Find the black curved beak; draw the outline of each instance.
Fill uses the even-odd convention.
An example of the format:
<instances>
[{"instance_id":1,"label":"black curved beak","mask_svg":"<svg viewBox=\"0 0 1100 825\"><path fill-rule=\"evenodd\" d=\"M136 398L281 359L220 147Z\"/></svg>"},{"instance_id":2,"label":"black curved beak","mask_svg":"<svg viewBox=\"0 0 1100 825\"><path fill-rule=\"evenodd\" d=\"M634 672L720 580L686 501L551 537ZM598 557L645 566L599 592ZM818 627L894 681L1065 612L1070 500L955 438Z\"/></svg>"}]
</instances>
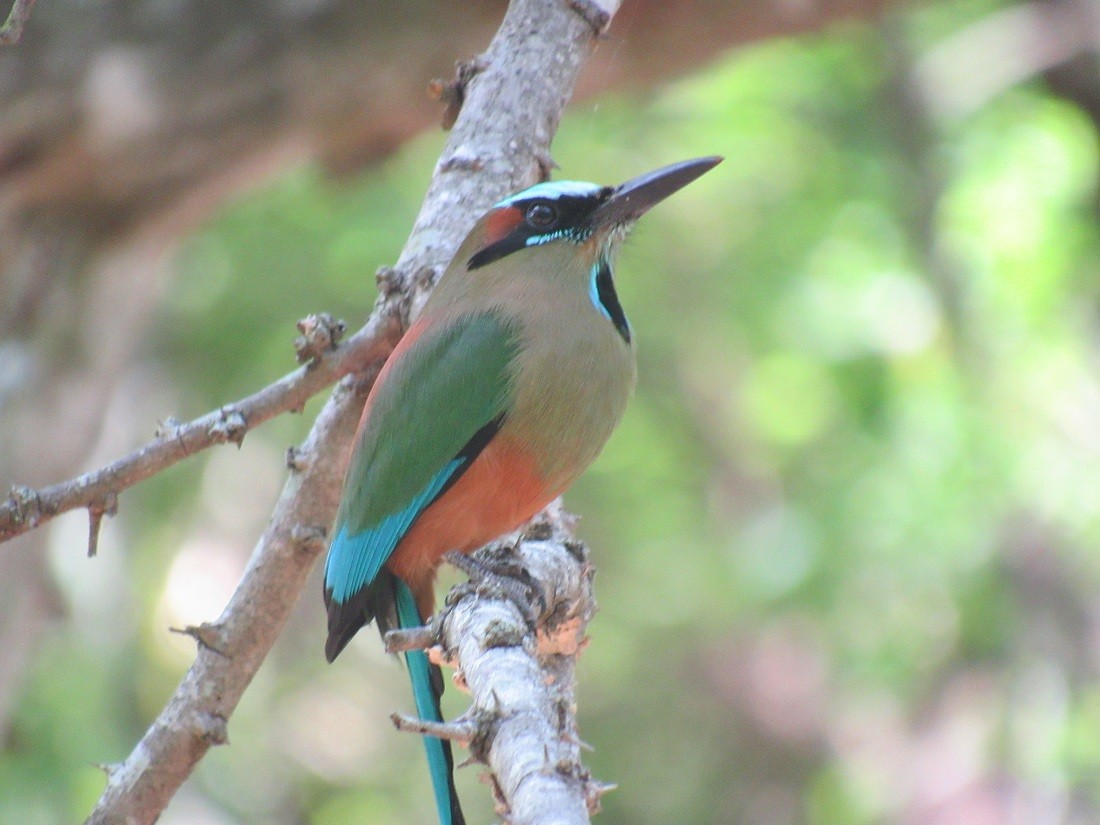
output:
<instances>
[{"instance_id":1,"label":"black curved beak","mask_svg":"<svg viewBox=\"0 0 1100 825\"><path fill-rule=\"evenodd\" d=\"M632 222L658 203L689 184L719 164L724 158L720 156L710 156L675 163L636 177L614 188L609 198L593 212L592 221L595 226L605 226Z\"/></svg>"}]
</instances>

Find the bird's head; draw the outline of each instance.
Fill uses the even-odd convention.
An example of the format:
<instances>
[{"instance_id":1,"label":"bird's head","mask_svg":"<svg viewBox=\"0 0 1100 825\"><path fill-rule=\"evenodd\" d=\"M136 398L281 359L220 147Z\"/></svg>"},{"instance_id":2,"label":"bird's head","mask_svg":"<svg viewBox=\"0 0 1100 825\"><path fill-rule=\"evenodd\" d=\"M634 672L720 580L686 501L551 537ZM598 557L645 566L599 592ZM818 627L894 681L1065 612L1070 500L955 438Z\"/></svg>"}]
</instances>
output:
<instances>
[{"instance_id":1,"label":"bird's head","mask_svg":"<svg viewBox=\"0 0 1100 825\"><path fill-rule=\"evenodd\" d=\"M554 181L537 184L497 203L481 220L472 237L476 238L475 247L465 263L468 271L476 270L521 251L553 244L569 244L587 249L591 257L609 257L639 217L665 198L687 185L721 162L722 157L712 156L685 161L667 166L632 179L618 186L604 186L580 181Z\"/></svg>"}]
</instances>

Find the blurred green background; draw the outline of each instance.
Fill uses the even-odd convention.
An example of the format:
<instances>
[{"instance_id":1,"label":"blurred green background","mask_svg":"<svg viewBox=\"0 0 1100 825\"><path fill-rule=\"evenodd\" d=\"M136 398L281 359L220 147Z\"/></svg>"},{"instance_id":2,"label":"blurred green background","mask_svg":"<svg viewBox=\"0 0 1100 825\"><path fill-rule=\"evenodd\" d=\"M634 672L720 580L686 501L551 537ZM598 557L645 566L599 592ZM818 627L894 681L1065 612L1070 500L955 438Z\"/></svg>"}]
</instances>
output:
<instances>
[{"instance_id":1,"label":"blurred green background","mask_svg":"<svg viewBox=\"0 0 1100 825\"><path fill-rule=\"evenodd\" d=\"M960 104L920 56L1000 4L956 3L913 8L884 25L857 23L738 50L697 73L646 93L603 95L572 107L553 146L561 177L613 183L671 161L720 152L727 162L645 218L624 250L615 276L639 346L640 385L624 422L596 464L566 497L597 562L599 611L579 670L580 727L596 777L618 784L597 820L605 825L673 823L826 824L1100 823L1100 380L1098 350L1097 128L1087 113L1036 78ZM71 618L46 634L18 699L0 765L0 821L30 825L82 819L104 785L96 764L124 759L188 666L194 646L165 628L214 619L232 590L284 479L283 450L304 437L319 399L300 416L286 416L249 434L242 449L214 449L128 492L122 515L107 523L97 561L83 558L84 517L71 515L50 527L52 568ZM413 139L383 164L339 182L309 164L227 206L179 248L175 275L144 348L139 411L149 432L159 417L190 418L254 390L292 368L293 321L321 309L359 325L374 301L374 269L397 258L445 136L435 132ZM392 730L387 713L411 707L402 670L366 631L332 667L324 664L320 584L314 581L230 724L231 747L213 749L159 821L165 825L428 823L434 814L419 742ZM469 767L458 780L470 823L493 822L488 791ZM463 709L463 696L448 692L448 713Z\"/></svg>"}]
</instances>

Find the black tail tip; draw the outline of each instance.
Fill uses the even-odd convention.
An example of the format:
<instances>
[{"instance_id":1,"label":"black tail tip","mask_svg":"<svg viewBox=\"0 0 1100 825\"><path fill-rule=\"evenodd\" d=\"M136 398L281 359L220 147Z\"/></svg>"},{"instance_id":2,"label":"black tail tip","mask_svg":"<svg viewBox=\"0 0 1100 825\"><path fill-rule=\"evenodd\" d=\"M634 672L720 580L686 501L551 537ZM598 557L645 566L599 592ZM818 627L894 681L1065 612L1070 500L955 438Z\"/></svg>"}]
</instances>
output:
<instances>
[{"instance_id":1,"label":"black tail tip","mask_svg":"<svg viewBox=\"0 0 1100 825\"><path fill-rule=\"evenodd\" d=\"M331 638L326 641L325 650L325 655L327 662L331 664L343 649L343 645L335 644Z\"/></svg>"},{"instance_id":2,"label":"black tail tip","mask_svg":"<svg viewBox=\"0 0 1100 825\"><path fill-rule=\"evenodd\" d=\"M325 643L325 655L328 662L332 663L335 659L344 649L358 630L358 627L354 627L349 631L347 626L335 630L331 629Z\"/></svg>"},{"instance_id":3,"label":"black tail tip","mask_svg":"<svg viewBox=\"0 0 1100 825\"><path fill-rule=\"evenodd\" d=\"M340 602L333 598L332 591L326 587L324 593L327 610L327 637L325 647L325 656L330 664L339 655L362 626L374 619L369 607L371 588L363 588L344 602Z\"/></svg>"}]
</instances>

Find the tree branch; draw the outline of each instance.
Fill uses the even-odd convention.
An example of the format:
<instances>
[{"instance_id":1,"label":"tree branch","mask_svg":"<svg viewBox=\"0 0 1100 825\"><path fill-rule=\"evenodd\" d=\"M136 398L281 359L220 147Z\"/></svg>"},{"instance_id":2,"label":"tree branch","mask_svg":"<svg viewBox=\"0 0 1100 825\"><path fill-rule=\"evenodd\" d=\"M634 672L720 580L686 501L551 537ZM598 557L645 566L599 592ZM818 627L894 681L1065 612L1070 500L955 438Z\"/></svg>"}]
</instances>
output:
<instances>
[{"instance_id":1,"label":"tree branch","mask_svg":"<svg viewBox=\"0 0 1100 825\"><path fill-rule=\"evenodd\" d=\"M152 823L210 746L223 742L227 721L280 631L324 545L325 532L334 515L365 383L344 379L327 402L296 458L303 469L291 475L242 579L220 618L204 628L204 641L193 664L168 703L125 762L108 770L108 784L88 821L94 823ZM594 43L592 24L559 0L513 0L482 62L485 68L473 78L405 250L382 286L398 289L414 315L478 214L502 196L536 180L549 155L550 142L580 70ZM384 297L367 327L383 323L388 299ZM558 677L560 685L572 685L571 665ZM502 787L513 787L510 772L501 767ZM618 2L603 0L609 15Z\"/></svg>"},{"instance_id":2,"label":"tree branch","mask_svg":"<svg viewBox=\"0 0 1100 825\"><path fill-rule=\"evenodd\" d=\"M0 543L35 528L61 514L79 508L88 508L92 519L88 554L93 556L99 521L104 514L112 515L120 492L211 446L232 442L239 445L250 429L282 413L298 410L312 397L348 373L365 371L383 362L400 336L401 293L384 294L367 324L341 346L333 342L322 352L315 343L317 326L326 326L325 316L312 316L299 322L303 335L297 348L300 355L313 359L307 364L252 395L181 425L170 420L159 428L155 439L132 453L104 467L64 482L35 490L24 487L14 487L6 500L0 503Z\"/></svg>"},{"instance_id":3,"label":"tree branch","mask_svg":"<svg viewBox=\"0 0 1100 825\"><path fill-rule=\"evenodd\" d=\"M36 0L14 0L13 5L5 22L0 28L0 46L7 45L13 45L19 42Z\"/></svg>"}]
</instances>

